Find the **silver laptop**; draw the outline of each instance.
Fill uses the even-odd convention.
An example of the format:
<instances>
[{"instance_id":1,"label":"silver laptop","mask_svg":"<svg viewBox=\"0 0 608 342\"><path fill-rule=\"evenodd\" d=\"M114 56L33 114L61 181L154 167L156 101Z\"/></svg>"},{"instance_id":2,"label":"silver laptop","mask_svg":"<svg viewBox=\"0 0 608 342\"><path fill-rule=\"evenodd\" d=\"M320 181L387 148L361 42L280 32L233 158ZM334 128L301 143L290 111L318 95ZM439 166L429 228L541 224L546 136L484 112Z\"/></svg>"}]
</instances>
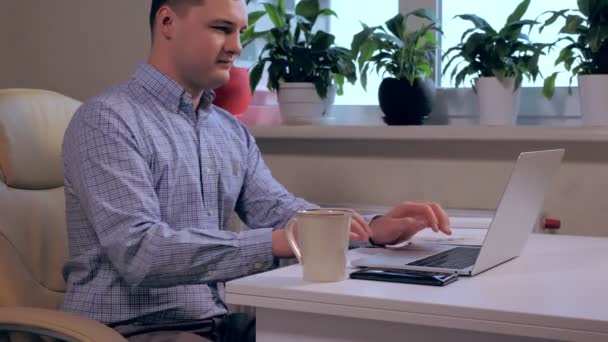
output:
<instances>
[{"instance_id":1,"label":"silver laptop","mask_svg":"<svg viewBox=\"0 0 608 342\"><path fill-rule=\"evenodd\" d=\"M478 246L459 246L435 244L427 244L392 250L386 249L375 255L354 260L351 264L358 267L374 267L390 269L407 269L425 271L457 273L466 276L472 276L519 256L540 215L546 192L561 163L564 153L563 149L541 151L524 152L519 155L482 245Z\"/></svg>"}]
</instances>

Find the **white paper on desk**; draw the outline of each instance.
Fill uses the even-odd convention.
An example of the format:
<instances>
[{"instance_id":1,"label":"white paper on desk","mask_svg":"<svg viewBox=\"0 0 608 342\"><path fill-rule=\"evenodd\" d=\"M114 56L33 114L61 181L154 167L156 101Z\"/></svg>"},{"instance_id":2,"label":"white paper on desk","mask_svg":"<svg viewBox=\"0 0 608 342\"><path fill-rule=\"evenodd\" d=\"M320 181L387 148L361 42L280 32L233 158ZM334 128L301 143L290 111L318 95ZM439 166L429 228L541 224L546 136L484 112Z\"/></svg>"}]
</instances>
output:
<instances>
[{"instance_id":1,"label":"white paper on desk","mask_svg":"<svg viewBox=\"0 0 608 342\"><path fill-rule=\"evenodd\" d=\"M409 240L409 243L415 244L420 243L437 243L454 245L458 245L481 246L487 233L487 229L456 228L452 228L452 235L446 235L442 233L435 233L430 229L426 229L416 234L413 238Z\"/></svg>"},{"instance_id":2,"label":"white paper on desk","mask_svg":"<svg viewBox=\"0 0 608 342\"><path fill-rule=\"evenodd\" d=\"M399 248L411 244L425 244L429 243L455 245L478 246L482 245L487 233L487 229L473 228L452 228L452 235L446 235L442 233L435 233L431 228L426 228L415 235L412 239L396 245L388 246L392 248Z\"/></svg>"}]
</instances>

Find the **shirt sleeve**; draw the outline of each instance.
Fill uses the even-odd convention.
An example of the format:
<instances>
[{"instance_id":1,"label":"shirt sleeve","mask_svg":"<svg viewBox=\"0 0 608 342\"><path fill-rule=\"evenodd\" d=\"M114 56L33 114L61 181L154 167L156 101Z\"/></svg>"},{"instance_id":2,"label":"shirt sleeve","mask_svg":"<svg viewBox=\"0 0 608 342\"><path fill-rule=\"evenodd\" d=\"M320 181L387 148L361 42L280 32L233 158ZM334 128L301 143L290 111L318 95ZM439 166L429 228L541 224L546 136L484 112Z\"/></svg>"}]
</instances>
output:
<instances>
[{"instance_id":1,"label":"shirt sleeve","mask_svg":"<svg viewBox=\"0 0 608 342\"><path fill-rule=\"evenodd\" d=\"M245 224L252 228L261 227L274 227L278 228L285 227L290 218L299 210L320 208L319 206L297 197L291 193L274 178L262 158L261 153L253 137L247 132L248 140L247 173L242 192L236 207L236 211ZM371 243L367 241L350 241L349 248L372 247ZM365 215L365 219L369 223L379 215Z\"/></svg>"},{"instance_id":2,"label":"shirt sleeve","mask_svg":"<svg viewBox=\"0 0 608 342\"><path fill-rule=\"evenodd\" d=\"M268 227L280 228L285 227L290 218L299 210L320 208L319 206L297 197L291 193L272 176L271 172L265 163L253 136L246 132L247 140L246 174L241 193L237 202L235 210L243 222L251 228Z\"/></svg>"},{"instance_id":3,"label":"shirt sleeve","mask_svg":"<svg viewBox=\"0 0 608 342\"><path fill-rule=\"evenodd\" d=\"M102 103L84 105L76 115L66 134L63 153L66 183L86 213L86 218L96 234L103 252L123 279L131 286L156 287L222 282L275 267L271 244L272 228L253 230L238 233L193 227L179 230L174 229L162 220L160 206L154 187L153 177L136 137L122 117Z\"/></svg>"}]
</instances>

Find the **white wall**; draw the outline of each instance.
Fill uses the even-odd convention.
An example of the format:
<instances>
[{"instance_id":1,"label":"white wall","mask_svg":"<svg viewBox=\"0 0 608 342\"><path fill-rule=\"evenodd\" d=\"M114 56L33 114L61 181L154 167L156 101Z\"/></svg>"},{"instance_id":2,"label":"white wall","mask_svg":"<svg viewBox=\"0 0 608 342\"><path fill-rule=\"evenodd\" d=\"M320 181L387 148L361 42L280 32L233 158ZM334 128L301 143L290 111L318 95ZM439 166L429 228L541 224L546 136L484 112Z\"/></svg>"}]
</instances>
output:
<instances>
[{"instance_id":1,"label":"white wall","mask_svg":"<svg viewBox=\"0 0 608 342\"><path fill-rule=\"evenodd\" d=\"M0 20L0 31L4 36L18 32L13 38L24 48L22 58L9 57L9 62L3 67L9 71L7 79L3 77L0 86L5 87L13 86L12 82L21 87L42 88L57 91L80 100L83 100L110 86L131 77L134 68L138 62L145 61L149 47L149 35L148 22L149 0L54 0L50 1L32 0L6 1L0 15L8 17L8 20ZM11 7L23 10L22 20L10 16ZM20 81L14 78L16 72ZM6 70L0 69L4 75ZM13 30L16 25L19 29Z\"/></svg>"},{"instance_id":2,"label":"white wall","mask_svg":"<svg viewBox=\"0 0 608 342\"><path fill-rule=\"evenodd\" d=\"M0 88L15 87L21 86L20 75L15 66L19 63L23 55L23 39L21 38L23 33L23 3L20 1L3 1L0 13Z\"/></svg>"},{"instance_id":3,"label":"white wall","mask_svg":"<svg viewBox=\"0 0 608 342\"><path fill-rule=\"evenodd\" d=\"M517 154L522 151L565 147L566 153L563 165L554 180L545 200L543 215L562 220L560 234L608 236L608 203L605 198L608 191L608 155L603 153L605 142L515 141L500 142L482 141L444 141L366 140L350 141L323 139L287 139L257 138L258 143L274 176L292 192L314 202L329 204L348 204L355 208L376 207L389 207L403 200L438 201L447 208L462 209L495 209L504 189Z\"/></svg>"}]
</instances>

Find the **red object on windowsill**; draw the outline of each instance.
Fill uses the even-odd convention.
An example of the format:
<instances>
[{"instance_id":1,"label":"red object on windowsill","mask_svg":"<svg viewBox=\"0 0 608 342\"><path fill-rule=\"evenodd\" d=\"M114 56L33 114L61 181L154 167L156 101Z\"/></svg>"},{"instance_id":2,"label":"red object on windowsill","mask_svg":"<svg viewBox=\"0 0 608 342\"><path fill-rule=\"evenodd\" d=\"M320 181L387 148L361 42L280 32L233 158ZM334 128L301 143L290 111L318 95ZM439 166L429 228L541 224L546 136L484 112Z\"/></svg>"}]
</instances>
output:
<instances>
[{"instance_id":1,"label":"red object on windowsill","mask_svg":"<svg viewBox=\"0 0 608 342\"><path fill-rule=\"evenodd\" d=\"M234 115L239 116L246 112L251 102L251 92L249 82L249 72L247 68L237 67L232 67L230 70L230 80L225 84L218 88L214 89L216 95L213 103L219 107L224 109Z\"/></svg>"}]
</instances>

